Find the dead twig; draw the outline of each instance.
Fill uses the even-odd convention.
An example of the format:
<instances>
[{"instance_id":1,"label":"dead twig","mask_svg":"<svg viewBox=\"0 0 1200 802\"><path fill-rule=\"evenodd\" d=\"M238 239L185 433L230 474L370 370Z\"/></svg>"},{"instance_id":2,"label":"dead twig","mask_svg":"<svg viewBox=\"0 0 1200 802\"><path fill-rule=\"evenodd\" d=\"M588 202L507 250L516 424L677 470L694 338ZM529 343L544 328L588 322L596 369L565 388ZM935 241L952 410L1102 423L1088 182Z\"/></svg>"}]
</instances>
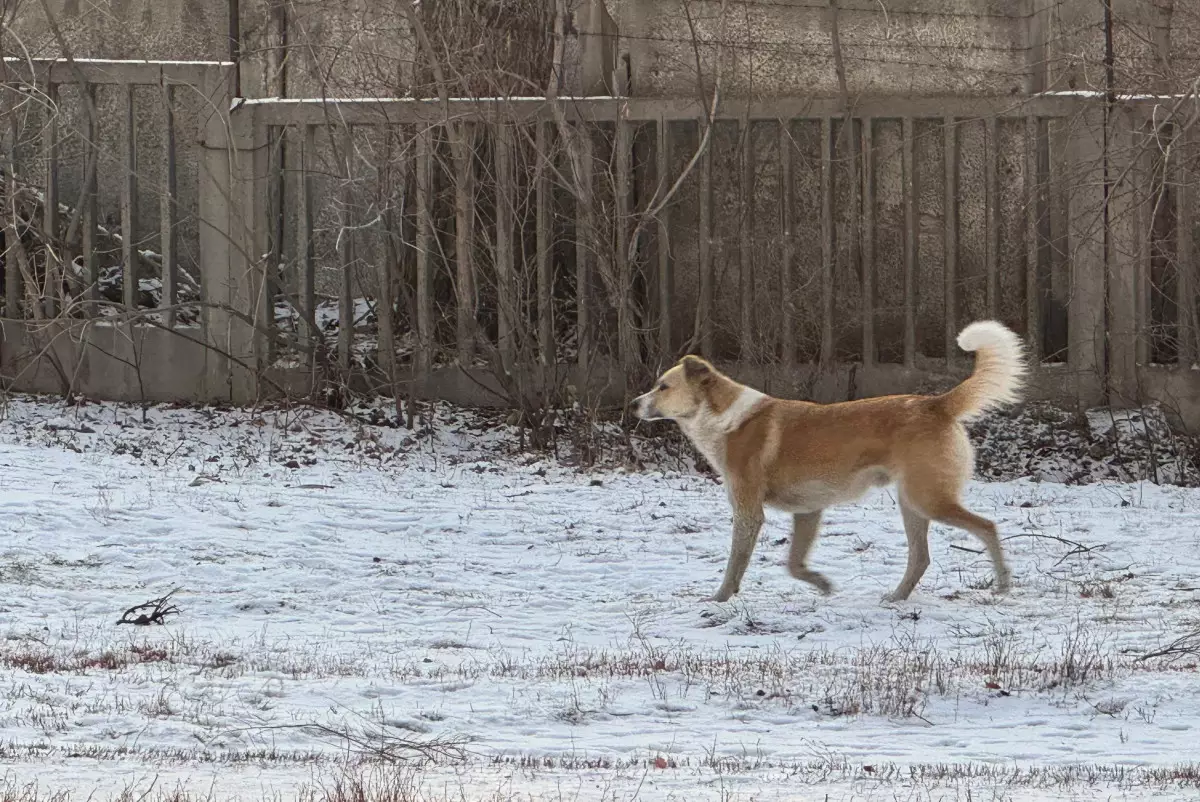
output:
<instances>
[{"instance_id":1,"label":"dead twig","mask_svg":"<svg viewBox=\"0 0 1200 802\"><path fill-rule=\"evenodd\" d=\"M126 610L117 624L129 624L141 626L147 626L153 624L165 624L167 615L182 613L177 606L168 602L178 589L172 589L169 593L160 598L136 605Z\"/></svg>"},{"instance_id":2,"label":"dead twig","mask_svg":"<svg viewBox=\"0 0 1200 802\"><path fill-rule=\"evenodd\" d=\"M1162 657L1168 657L1174 660L1189 656L1200 654L1200 628L1177 638L1165 646L1134 658L1134 663Z\"/></svg>"},{"instance_id":3,"label":"dead twig","mask_svg":"<svg viewBox=\"0 0 1200 802\"><path fill-rule=\"evenodd\" d=\"M432 738L420 740L393 736L385 732L382 725L372 731L365 730L357 732L347 728L342 729L317 722L285 724L246 728L255 731L298 730L335 738L342 743L351 751L374 760L389 763L409 762L413 759L453 761L462 761L467 757L466 738Z\"/></svg>"}]
</instances>

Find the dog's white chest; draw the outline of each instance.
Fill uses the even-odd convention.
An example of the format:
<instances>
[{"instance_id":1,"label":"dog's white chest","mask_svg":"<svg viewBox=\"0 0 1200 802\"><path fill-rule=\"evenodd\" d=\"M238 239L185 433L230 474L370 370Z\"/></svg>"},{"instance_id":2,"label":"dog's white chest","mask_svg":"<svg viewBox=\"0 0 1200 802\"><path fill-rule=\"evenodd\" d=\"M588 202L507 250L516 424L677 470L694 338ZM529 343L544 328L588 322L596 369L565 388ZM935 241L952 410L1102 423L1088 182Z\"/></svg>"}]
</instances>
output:
<instances>
[{"instance_id":1,"label":"dog's white chest","mask_svg":"<svg viewBox=\"0 0 1200 802\"><path fill-rule=\"evenodd\" d=\"M705 459L714 469L724 477L726 470L725 460L726 452L725 443L726 433L701 432L693 434L685 429L685 433Z\"/></svg>"},{"instance_id":2,"label":"dog's white chest","mask_svg":"<svg viewBox=\"0 0 1200 802\"><path fill-rule=\"evenodd\" d=\"M724 478L726 474L726 444L729 434L739 429L754 412L757 407L766 397L763 393L748 387L742 390L730 406L721 413L715 413L708 409L703 410L693 418L680 422L683 431L705 458Z\"/></svg>"}]
</instances>

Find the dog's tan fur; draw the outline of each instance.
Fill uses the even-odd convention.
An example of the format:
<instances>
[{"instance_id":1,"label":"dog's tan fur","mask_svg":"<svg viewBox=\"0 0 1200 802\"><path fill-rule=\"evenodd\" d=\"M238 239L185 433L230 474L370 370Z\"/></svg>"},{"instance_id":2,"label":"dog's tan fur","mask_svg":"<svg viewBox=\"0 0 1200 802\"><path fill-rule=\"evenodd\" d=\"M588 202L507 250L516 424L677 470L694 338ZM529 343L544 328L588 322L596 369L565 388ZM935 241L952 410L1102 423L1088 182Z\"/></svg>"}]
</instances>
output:
<instances>
[{"instance_id":1,"label":"dog's tan fur","mask_svg":"<svg viewBox=\"0 0 1200 802\"><path fill-rule=\"evenodd\" d=\"M828 594L831 583L807 564L824 508L857 500L871 488L896 483L909 548L907 570L889 600L906 600L930 564L927 533L931 519L969 531L985 543L994 567L997 592L1008 590L1009 576L994 523L968 511L960 503L962 489L974 470L974 454L962 422L992 407L1015 401L1026 369L1019 338L1000 323L982 320L965 328L957 338L961 349L978 352L973 375L945 394L934 396L900 395L829 404L777 399L731 380L698 356L687 356L661 376L654 388L634 401L636 414L643 419L673 419L722 476L733 508L733 541L722 585L711 599L724 602L739 591L768 507L793 513L794 529L788 561L789 573Z\"/></svg>"}]
</instances>

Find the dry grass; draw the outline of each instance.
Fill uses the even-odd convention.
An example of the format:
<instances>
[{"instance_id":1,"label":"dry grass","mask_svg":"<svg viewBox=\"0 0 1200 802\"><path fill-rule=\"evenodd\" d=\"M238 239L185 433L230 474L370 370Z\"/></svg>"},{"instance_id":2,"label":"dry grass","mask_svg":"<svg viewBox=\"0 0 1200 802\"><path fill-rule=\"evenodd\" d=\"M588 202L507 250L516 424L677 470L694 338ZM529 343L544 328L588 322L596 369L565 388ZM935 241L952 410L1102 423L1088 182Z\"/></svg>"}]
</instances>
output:
<instances>
[{"instance_id":1,"label":"dry grass","mask_svg":"<svg viewBox=\"0 0 1200 802\"><path fill-rule=\"evenodd\" d=\"M494 791L468 790L464 782L446 774L432 779L413 769L367 764L343 765L317 773L313 780L289 795L258 796L251 793L219 797L208 787L169 786L155 782L128 787L116 794L88 796L92 802L213 802L232 798L246 802L425 802L563 802L580 799L577 788L580 781L609 788L603 799L639 798L636 790L652 772L669 772L669 777L708 784L718 777L768 772L797 789L865 783L880 791L880 798L893 798L886 788L903 787L906 798L965 798L1009 799L1011 793L1035 791L1053 795L1088 789L1099 796L1144 792L1150 795L1200 790L1200 763L1151 768L1093 764L1079 764L1045 767L1015 767L1003 764L967 763L901 765L886 763L863 764L825 757L797 763L776 763L758 758L712 758L694 762L651 756L625 761L512 757L479 768L496 775ZM32 783L17 783L0 778L0 802L69 802L74 796ZM754 785L746 775L738 785L745 792L727 799L754 798ZM561 783L539 783L534 791L534 779L552 773L560 776ZM821 798L841 798L821 790Z\"/></svg>"},{"instance_id":2,"label":"dry grass","mask_svg":"<svg viewBox=\"0 0 1200 802\"><path fill-rule=\"evenodd\" d=\"M1082 621L1076 621L1050 639L1040 640L1013 630L993 630L967 638L973 645L926 640L897 633L888 642L849 649L776 647L752 650L715 650L683 643L657 646L636 638L628 649L597 649L565 644L551 654L514 656L502 650L482 651L443 644L439 651L456 651L466 659L432 663L417 654L379 658L342 653L316 643L290 643L287 648L250 643L220 645L179 639L135 642L93 650L76 648L75 641L51 644L26 640L0 641L0 667L33 674L87 674L97 672L150 672L144 678L165 683L180 671L227 679L275 672L295 680L369 676L393 682L452 683L488 679L561 684L603 696L605 684L635 680L649 682L658 701L713 698L793 709L808 708L828 716L922 717L929 698L971 695L995 689L1014 694L1060 693L1139 670L1159 670L1161 661L1140 661L1116 653ZM156 718L177 715L170 699L163 698L156 708ZM566 717L578 717L573 704Z\"/></svg>"}]
</instances>

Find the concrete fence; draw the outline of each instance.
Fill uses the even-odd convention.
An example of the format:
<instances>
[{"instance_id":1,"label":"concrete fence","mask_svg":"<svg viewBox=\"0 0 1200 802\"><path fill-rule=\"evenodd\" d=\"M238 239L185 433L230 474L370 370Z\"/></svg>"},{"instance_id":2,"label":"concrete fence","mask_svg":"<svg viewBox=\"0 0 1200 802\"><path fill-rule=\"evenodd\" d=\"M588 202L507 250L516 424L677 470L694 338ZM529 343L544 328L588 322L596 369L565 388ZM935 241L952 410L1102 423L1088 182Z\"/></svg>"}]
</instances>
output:
<instances>
[{"instance_id":1,"label":"concrete fence","mask_svg":"<svg viewBox=\"0 0 1200 802\"><path fill-rule=\"evenodd\" d=\"M1161 400L1188 422L1197 420L1196 235L1196 99L1172 96L1111 98L1088 92L988 96L826 98L723 99L714 119L701 98L275 99L232 98L228 63L80 61L7 64L19 99L9 114L2 374L9 387L128 399L250 402L277 394L310 394L331 383L475 403L516 403L515 394L618 397L685 352L705 353L739 376L777 393L829 400L941 387L970 370L953 337L970 320L994 316L1024 334L1035 366L1033 395L1086 405ZM115 188L99 186L97 163L116 159L123 178ZM98 219L98 199L108 190L120 197L118 219ZM122 130L98 131L98 121L116 118ZM138 121L158 120L148 140Z\"/></svg>"}]
</instances>

